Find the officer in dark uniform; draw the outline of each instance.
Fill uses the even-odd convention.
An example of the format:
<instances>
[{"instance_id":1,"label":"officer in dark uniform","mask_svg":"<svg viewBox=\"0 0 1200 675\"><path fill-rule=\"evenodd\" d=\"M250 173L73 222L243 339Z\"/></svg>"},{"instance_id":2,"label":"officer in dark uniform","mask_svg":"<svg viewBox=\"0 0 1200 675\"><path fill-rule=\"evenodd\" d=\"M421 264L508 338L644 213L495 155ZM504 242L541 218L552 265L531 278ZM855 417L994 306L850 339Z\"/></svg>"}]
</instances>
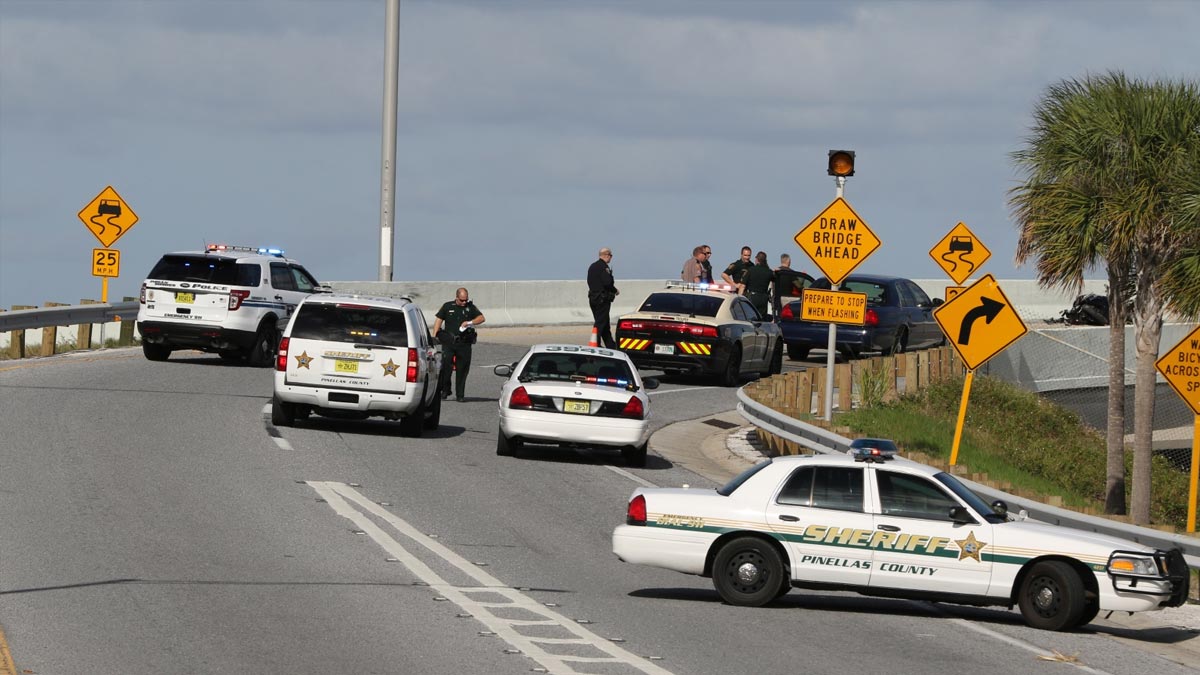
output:
<instances>
[{"instance_id":1,"label":"officer in dark uniform","mask_svg":"<svg viewBox=\"0 0 1200 675\"><path fill-rule=\"evenodd\" d=\"M436 314L434 333L443 346L443 358L439 381L439 389L443 399L451 395L450 376L452 372L456 372L455 392L457 401L462 402L465 398L465 382L470 368L472 347L478 337L474 327L485 322L485 318L469 299L468 289L459 287L456 292L456 299L443 304Z\"/></svg>"},{"instance_id":2,"label":"officer in dark uniform","mask_svg":"<svg viewBox=\"0 0 1200 675\"><path fill-rule=\"evenodd\" d=\"M741 250L740 258L734 262L730 263L722 274L722 279L728 284L738 286L738 291L740 294L744 290L741 286L741 279L743 274L746 269L753 266L753 262L751 261L752 249L745 245Z\"/></svg>"},{"instance_id":3,"label":"officer in dark uniform","mask_svg":"<svg viewBox=\"0 0 1200 675\"><path fill-rule=\"evenodd\" d=\"M620 291L614 286L614 279L610 265L613 255L611 249L606 247L599 250L599 258L589 266L587 276L589 305L593 315L594 323L599 337L606 348L615 349L616 343L612 335L610 325L610 316L611 304Z\"/></svg>"},{"instance_id":4,"label":"officer in dark uniform","mask_svg":"<svg viewBox=\"0 0 1200 675\"><path fill-rule=\"evenodd\" d=\"M783 306L802 296L803 289L811 285L813 281L806 273L794 270L790 267L791 257L785 253L780 256L781 261L779 266L775 270L775 279L772 292L773 302L773 319L778 322Z\"/></svg>"},{"instance_id":5,"label":"officer in dark uniform","mask_svg":"<svg viewBox=\"0 0 1200 675\"><path fill-rule=\"evenodd\" d=\"M712 253L711 247L706 244L703 247L704 258L700 262L703 268L700 279L700 282L705 283L713 283L712 266L710 261Z\"/></svg>"},{"instance_id":6,"label":"officer in dark uniform","mask_svg":"<svg viewBox=\"0 0 1200 675\"><path fill-rule=\"evenodd\" d=\"M747 297L758 312L761 318L766 319L768 315L768 307L770 303L770 287L774 277L774 271L768 266L766 253L761 251L755 255L755 264L745 269L742 275L741 282L744 286Z\"/></svg>"}]
</instances>

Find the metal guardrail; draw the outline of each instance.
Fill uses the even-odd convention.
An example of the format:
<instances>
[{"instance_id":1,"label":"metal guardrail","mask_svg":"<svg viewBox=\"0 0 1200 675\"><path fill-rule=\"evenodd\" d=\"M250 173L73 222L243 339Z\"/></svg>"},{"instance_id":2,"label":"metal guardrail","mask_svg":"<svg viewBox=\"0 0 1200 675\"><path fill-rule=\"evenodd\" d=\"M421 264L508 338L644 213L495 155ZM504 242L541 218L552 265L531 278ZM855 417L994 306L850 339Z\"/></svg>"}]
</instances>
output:
<instances>
[{"instance_id":1,"label":"metal guardrail","mask_svg":"<svg viewBox=\"0 0 1200 675\"><path fill-rule=\"evenodd\" d=\"M1024 510L1032 520L1120 538L1165 550L1180 548L1190 568L1200 569L1200 538L1164 532L1079 513L1029 500L958 477L974 491L989 500L1004 500L1009 506L1010 514ZM824 454L843 454L848 451L851 440L821 428L787 416L751 399L742 388L737 391L739 402L737 410L752 424L768 432Z\"/></svg>"},{"instance_id":2,"label":"metal guardrail","mask_svg":"<svg viewBox=\"0 0 1200 675\"><path fill-rule=\"evenodd\" d=\"M96 304L53 307L0 312L0 332L41 328L51 326L63 326L106 323L117 321L130 321L136 319L140 302L132 301L113 304Z\"/></svg>"}]
</instances>

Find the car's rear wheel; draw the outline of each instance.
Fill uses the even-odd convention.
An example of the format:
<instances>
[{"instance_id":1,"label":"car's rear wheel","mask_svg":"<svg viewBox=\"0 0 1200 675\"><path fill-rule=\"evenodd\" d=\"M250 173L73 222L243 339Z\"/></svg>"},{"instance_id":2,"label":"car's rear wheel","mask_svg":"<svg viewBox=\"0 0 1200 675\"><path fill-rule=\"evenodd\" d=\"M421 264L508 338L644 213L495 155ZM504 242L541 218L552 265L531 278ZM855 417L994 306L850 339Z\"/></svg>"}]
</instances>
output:
<instances>
[{"instance_id":1,"label":"car's rear wheel","mask_svg":"<svg viewBox=\"0 0 1200 675\"><path fill-rule=\"evenodd\" d=\"M638 468L644 468L647 460L647 445L643 443L636 446L627 446L621 449L622 457L628 466Z\"/></svg>"},{"instance_id":2,"label":"car's rear wheel","mask_svg":"<svg viewBox=\"0 0 1200 675\"><path fill-rule=\"evenodd\" d=\"M889 356L903 353L907 346L908 333L906 329L902 327L897 330L897 331L892 344L885 354Z\"/></svg>"},{"instance_id":3,"label":"car's rear wheel","mask_svg":"<svg viewBox=\"0 0 1200 675\"><path fill-rule=\"evenodd\" d=\"M514 439L510 439L504 435L503 428L498 428L497 437L497 443L496 454L500 456L515 456L520 447L520 442Z\"/></svg>"},{"instance_id":4,"label":"car's rear wheel","mask_svg":"<svg viewBox=\"0 0 1200 675\"><path fill-rule=\"evenodd\" d=\"M807 358L810 349L797 344L787 344L787 353L790 360L803 360Z\"/></svg>"},{"instance_id":5,"label":"car's rear wheel","mask_svg":"<svg viewBox=\"0 0 1200 675\"><path fill-rule=\"evenodd\" d=\"M426 430L436 430L440 424L440 415L442 404L442 399L440 390L434 392L431 407L426 416L423 423Z\"/></svg>"},{"instance_id":6,"label":"car's rear wheel","mask_svg":"<svg viewBox=\"0 0 1200 675\"><path fill-rule=\"evenodd\" d=\"M271 420L273 425L277 427L281 426L288 427L294 426L296 418L296 405L288 402L282 401L277 395L272 398Z\"/></svg>"},{"instance_id":7,"label":"car's rear wheel","mask_svg":"<svg viewBox=\"0 0 1200 675\"><path fill-rule=\"evenodd\" d=\"M403 436L410 437L420 437L424 426L426 413L427 408L424 399L419 399L416 408L400 420L400 431Z\"/></svg>"},{"instance_id":8,"label":"car's rear wheel","mask_svg":"<svg viewBox=\"0 0 1200 675\"><path fill-rule=\"evenodd\" d=\"M729 604L741 606L763 606L778 597L780 590L788 585L789 581L785 575L782 557L770 543L756 537L738 537L726 543L718 552L714 561L712 575L714 586L722 598Z\"/></svg>"},{"instance_id":9,"label":"car's rear wheel","mask_svg":"<svg viewBox=\"0 0 1200 675\"><path fill-rule=\"evenodd\" d=\"M1018 604L1028 625L1035 628L1054 631L1060 631L1076 626L1084 615L1086 608L1085 588L1078 574L1067 563L1052 560L1036 563L1024 580L1019 591Z\"/></svg>"},{"instance_id":10,"label":"car's rear wheel","mask_svg":"<svg viewBox=\"0 0 1200 675\"><path fill-rule=\"evenodd\" d=\"M218 355L223 361L232 362L241 361L244 357L243 353L239 351L230 349L222 349L218 351Z\"/></svg>"},{"instance_id":11,"label":"car's rear wheel","mask_svg":"<svg viewBox=\"0 0 1200 675\"><path fill-rule=\"evenodd\" d=\"M152 361L167 361L172 350L164 345L142 341L143 352L146 359Z\"/></svg>"},{"instance_id":12,"label":"car's rear wheel","mask_svg":"<svg viewBox=\"0 0 1200 675\"><path fill-rule=\"evenodd\" d=\"M267 367L273 365L274 358L278 337L276 329L270 322L264 322L257 330L254 342L246 356L249 364L256 367Z\"/></svg>"},{"instance_id":13,"label":"car's rear wheel","mask_svg":"<svg viewBox=\"0 0 1200 675\"><path fill-rule=\"evenodd\" d=\"M740 370L742 351L740 345L734 345L730 353L721 377L721 384L728 387L738 386L740 380Z\"/></svg>"}]
</instances>

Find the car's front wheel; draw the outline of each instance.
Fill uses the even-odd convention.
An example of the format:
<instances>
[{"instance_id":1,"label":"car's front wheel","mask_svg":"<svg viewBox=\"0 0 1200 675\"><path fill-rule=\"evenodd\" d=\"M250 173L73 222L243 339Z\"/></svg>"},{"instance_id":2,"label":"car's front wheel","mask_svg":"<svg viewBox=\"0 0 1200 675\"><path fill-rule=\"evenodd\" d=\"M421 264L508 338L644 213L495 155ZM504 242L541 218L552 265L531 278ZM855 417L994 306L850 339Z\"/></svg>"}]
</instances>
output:
<instances>
[{"instance_id":1,"label":"car's front wheel","mask_svg":"<svg viewBox=\"0 0 1200 675\"><path fill-rule=\"evenodd\" d=\"M806 359L810 350L806 347L796 344L787 344L787 353L790 360L802 360Z\"/></svg>"},{"instance_id":2,"label":"car's front wheel","mask_svg":"<svg viewBox=\"0 0 1200 675\"><path fill-rule=\"evenodd\" d=\"M267 367L273 365L276 347L279 340L278 335L273 325L269 322L264 322L257 330L254 343L247 354L247 361L251 366L260 367Z\"/></svg>"},{"instance_id":3,"label":"car's front wheel","mask_svg":"<svg viewBox=\"0 0 1200 675\"><path fill-rule=\"evenodd\" d=\"M740 380L740 369L742 354L741 345L735 345L731 350L721 377L721 384L728 387L738 386Z\"/></svg>"},{"instance_id":4,"label":"car's front wheel","mask_svg":"<svg viewBox=\"0 0 1200 675\"><path fill-rule=\"evenodd\" d=\"M768 376L782 373L783 349L783 344L780 340L776 345L774 349L766 371L763 374Z\"/></svg>"},{"instance_id":5,"label":"car's front wheel","mask_svg":"<svg viewBox=\"0 0 1200 675\"><path fill-rule=\"evenodd\" d=\"M790 583L785 573L782 557L770 543L756 537L742 536L728 542L718 551L713 564L712 575L714 586L723 600L732 605L745 606L763 606L778 597L781 589L787 587Z\"/></svg>"},{"instance_id":6,"label":"car's front wheel","mask_svg":"<svg viewBox=\"0 0 1200 675\"><path fill-rule=\"evenodd\" d=\"M1022 614L1028 625L1035 628L1054 631L1060 631L1077 626L1087 609L1084 585L1079 575L1067 563L1050 560L1036 563L1024 580L1019 591L1018 602Z\"/></svg>"}]
</instances>

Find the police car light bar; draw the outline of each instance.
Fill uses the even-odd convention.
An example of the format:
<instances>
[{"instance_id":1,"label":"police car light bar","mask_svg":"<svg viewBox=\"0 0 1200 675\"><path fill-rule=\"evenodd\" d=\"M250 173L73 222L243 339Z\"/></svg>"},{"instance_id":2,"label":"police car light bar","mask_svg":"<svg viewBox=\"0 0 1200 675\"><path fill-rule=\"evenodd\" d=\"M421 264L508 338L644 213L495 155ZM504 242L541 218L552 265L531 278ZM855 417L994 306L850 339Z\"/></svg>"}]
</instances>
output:
<instances>
[{"instance_id":1,"label":"police car light bar","mask_svg":"<svg viewBox=\"0 0 1200 675\"><path fill-rule=\"evenodd\" d=\"M284 253L283 249L276 248L241 246L221 244L210 244L206 247L208 252L219 251L238 251L253 252L262 255L269 255L278 257L282 257Z\"/></svg>"},{"instance_id":2,"label":"police car light bar","mask_svg":"<svg viewBox=\"0 0 1200 675\"><path fill-rule=\"evenodd\" d=\"M700 291L712 290L730 292L736 291L736 287L728 284L702 283L678 281L674 280L666 280L666 288L676 288L688 290L702 290Z\"/></svg>"}]
</instances>

